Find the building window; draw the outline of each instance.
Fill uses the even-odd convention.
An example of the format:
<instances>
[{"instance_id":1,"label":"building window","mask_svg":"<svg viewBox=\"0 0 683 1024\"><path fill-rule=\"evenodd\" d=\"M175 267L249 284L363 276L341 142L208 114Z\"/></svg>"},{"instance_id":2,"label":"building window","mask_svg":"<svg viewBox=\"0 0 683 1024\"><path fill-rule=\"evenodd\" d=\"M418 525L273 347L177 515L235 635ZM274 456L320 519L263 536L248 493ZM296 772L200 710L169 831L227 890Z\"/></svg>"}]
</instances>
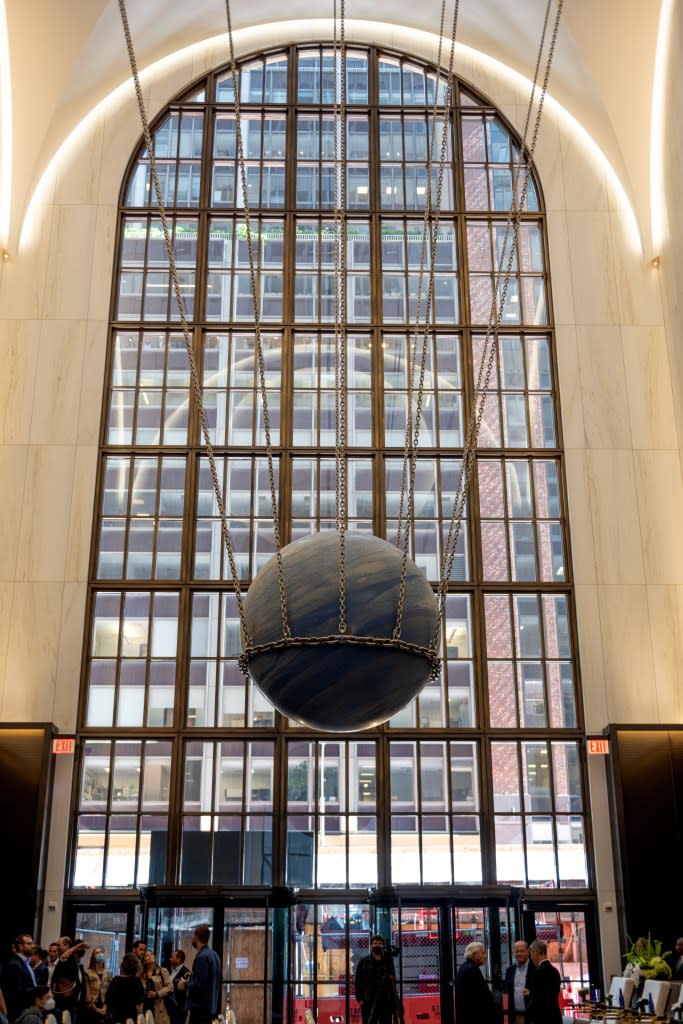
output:
<instances>
[{"instance_id":1,"label":"building window","mask_svg":"<svg viewBox=\"0 0 683 1024\"><path fill-rule=\"evenodd\" d=\"M486 401L468 500L446 586L440 673L410 705L365 737L317 735L282 717L240 673L240 610L213 490L146 149L141 144L122 187L79 727L81 758L70 885L103 889L152 883L319 889L404 885L510 885L589 888L590 858L584 830L584 766L544 209L540 184L531 178L489 380L480 374L498 264L507 262L506 224L521 145L498 110L456 80L451 113L431 116L436 92L443 103L446 82L436 69L396 54L354 44L346 54L346 319L346 513L349 527L397 542L413 351L425 367L409 552L435 588L439 583L469 416L484 386ZM225 67L208 74L168 106L153 126L156 154L216 465L225 500L239 588L243 593L276 549L262 387L267 394L274 488L282 543L335 527L335 279L340 243L335 219L335 112L342 76L331 45L306 45L247 58L239 67L240 122L258 293L263 361L258 360L232 76ZM446 128L439 228L422 244L429 152ZM426 337L413 329L418 309L426 311L427 272L433 270L434 291Z\"/></svg>"}]
</instances>

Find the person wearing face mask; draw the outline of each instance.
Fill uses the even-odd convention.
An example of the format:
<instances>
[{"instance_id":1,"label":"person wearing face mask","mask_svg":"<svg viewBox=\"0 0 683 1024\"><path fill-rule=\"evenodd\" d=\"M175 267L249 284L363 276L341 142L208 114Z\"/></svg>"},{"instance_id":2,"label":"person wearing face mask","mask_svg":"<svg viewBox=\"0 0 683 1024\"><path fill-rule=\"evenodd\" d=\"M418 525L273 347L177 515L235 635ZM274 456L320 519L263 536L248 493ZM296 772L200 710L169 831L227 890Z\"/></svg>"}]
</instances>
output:
<instances>
[{"instance_id":1,"label":"person wearing face mask","mask_svg":"<svg viewBox=\"0 0 683 1024\"><path fill-rule=\"evenodd\" d=\"M55 1009L55 1002L49 986L45 985L38 985L32 991L32 1001L31 1005L24 1009L16 1019L15 1024L43 1024L46 1014Z\"/></svg>"},{"instance_id":2,"label":"person wearing face mask","mask_svg":"<svg viewBox=\"0 0 683 1024\"><path fill-rule=\"evenodd\" d=\"M358 964L355 977L355 996L360 1005L363 1024L390 1024L402 1018L402 1011L397 993L395 972L391 956L381 935L374 934L370 940L370 955L363 957Z\"/></svg>"},{"instance_id":3,"label":"person wearing face mask","mask_svg":"<svg viewBox=\"0 0 683 1024\"><path fill-rule=\"evenodd\" d=\"M96 1024L106 1015L106 993L112 978L112 972L106 968L106 953L104 947L96 945L93 949L86 972L87 985L86 1008L86 1020L92 1024Z\"/></svg>"},{"instance_id":4,"label":"person wearing face mask","mask_svg":"<svg viewBox=\"0 0 683 1024\"><path fill-rule=\"evenodd\" d=\"M58 941L60 956L55 966L51 983L59 1019L64 1011L68 1009L72 1024L76 1024L85 1004L85 992L86 982L82 968L81 959L85 951L89 947L83 940L79 940L74 943L70 937L62 936Z\"/></svg>"}]
</instances>

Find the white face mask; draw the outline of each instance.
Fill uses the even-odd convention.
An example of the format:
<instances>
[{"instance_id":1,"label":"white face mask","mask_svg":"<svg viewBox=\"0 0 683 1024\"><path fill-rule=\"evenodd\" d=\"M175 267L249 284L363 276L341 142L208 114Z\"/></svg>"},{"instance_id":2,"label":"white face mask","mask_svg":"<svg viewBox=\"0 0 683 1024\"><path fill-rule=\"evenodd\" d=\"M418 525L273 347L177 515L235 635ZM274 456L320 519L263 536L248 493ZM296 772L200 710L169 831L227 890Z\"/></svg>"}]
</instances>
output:
<instances>
[{"instance_id":1,"label":"white face mask","mask_svg":"<svg viewBox=\"0 0 683 1024\"><path fill-rule=\"evenodd\" d=\"M43 1008L47 1013L55 1009L55 999L51 996L44 1000L42 1004Z\"/></svg>"}]
</instances>

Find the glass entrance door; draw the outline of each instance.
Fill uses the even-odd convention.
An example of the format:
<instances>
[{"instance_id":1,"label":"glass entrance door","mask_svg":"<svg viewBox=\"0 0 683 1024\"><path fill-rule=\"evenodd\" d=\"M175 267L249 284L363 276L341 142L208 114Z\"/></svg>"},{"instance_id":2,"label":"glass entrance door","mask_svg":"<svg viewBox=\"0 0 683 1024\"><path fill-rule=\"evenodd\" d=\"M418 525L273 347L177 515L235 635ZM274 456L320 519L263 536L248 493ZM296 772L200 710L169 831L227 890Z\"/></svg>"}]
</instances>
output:
<instances>
[{"instance_id":1,"label":"glass entrance door","mask_svg":"<svg viewBox=\"0 0 683 1024\"><path fill-rule=\"evenodd\" d=\"M169 968L169 956L175 950L181 950L185 955L185 963L190 969L196 952L192 946L192 939L195 929L202 924L207 924L212 929L211 944L215 949L213 926L214 909L209 907L169 907L163 906L148 910L146 939L148 947L154 951L158 962Z\"/></svg>"},{"instance_id":2,"label":"glass entrance door","mask_svg":"<svg viewBox=\"0 0 683 1024\"><path fill-rule=\"evenodd\" d=\"M564 909L550 908L538 908L533 911L535 935L547 943L549 959L560 973L563 980L561 999L564 1007L570 1007L581 1001L579 993L582 989L590 991L591 998L600 999L599 980L589 971L589 959L597 962L590 955L592 945L595 941L591 928L592 918L581 909L572 907Z\"/></svg>"},{"instance_id":3,"label":"glass entrance door","mask_svg":"<svg viewBox=\"0 0 683 1024\"><path fill-rule=\"evenodd\" d=\"M332 904L298 905L292 909L291 1011L294 1024L361 1024L360 1008L355 997L355 976L360 960L369 954L370 936L376 932L382 935L390 950L406 1024L453 1024L455 1017L454 982L468 943L482 941L487 951L486 979L491 982L496 998L500 998L502 966L508 963L510 936L514 934L509 907L459 906L449 899L426 905L418 904L403 905Z\"/></svg>"},{"instance_id":4,"label":"glass entrance door","mask_svg":"<svg viewBox=\"0 0 683 1024\"><path fill-rule=\"evenodd\" d=\"M130 949L134 938L139 936L141 927L141 915L138 907L121 908L101 906L89 908L85 907L79 908L74 914L71 934L87 942L89 949L83 962L87 968L92 951L97 947L103 947L106 959L106 967L114 974L118 973L121 960L126 951Z\"/></svg>"}]
</instances>

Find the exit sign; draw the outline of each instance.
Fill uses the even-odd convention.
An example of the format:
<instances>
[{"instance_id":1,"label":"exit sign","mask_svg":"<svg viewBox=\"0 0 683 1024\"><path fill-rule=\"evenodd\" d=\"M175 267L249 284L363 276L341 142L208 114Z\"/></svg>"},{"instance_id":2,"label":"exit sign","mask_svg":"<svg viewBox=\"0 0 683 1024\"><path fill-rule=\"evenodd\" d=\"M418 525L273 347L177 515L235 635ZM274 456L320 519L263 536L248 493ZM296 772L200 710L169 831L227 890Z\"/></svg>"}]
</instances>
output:
<instances>
[{"instance_id":1,"label":"exit sign","mask_svg":"<svg viewBox=\"0 0 683 1024\"><path fill-rule=\"evenodd\" d=\"M587 750L589 755L609 755L609 743L607 738L602 737L600 738L588 738L587 743Z\"/></svg>"},{"instance_id":2,"label":"exit sign","mask_svg":"<svg viewBox=\"0 0 683 1024\"><path fill-rule=\"evenodd\" d=\"M75 739L72 737L58 737L53 740L53 745L52 750L53 754L73 754L75 747Z\"/></svg>"}]
</instances>

